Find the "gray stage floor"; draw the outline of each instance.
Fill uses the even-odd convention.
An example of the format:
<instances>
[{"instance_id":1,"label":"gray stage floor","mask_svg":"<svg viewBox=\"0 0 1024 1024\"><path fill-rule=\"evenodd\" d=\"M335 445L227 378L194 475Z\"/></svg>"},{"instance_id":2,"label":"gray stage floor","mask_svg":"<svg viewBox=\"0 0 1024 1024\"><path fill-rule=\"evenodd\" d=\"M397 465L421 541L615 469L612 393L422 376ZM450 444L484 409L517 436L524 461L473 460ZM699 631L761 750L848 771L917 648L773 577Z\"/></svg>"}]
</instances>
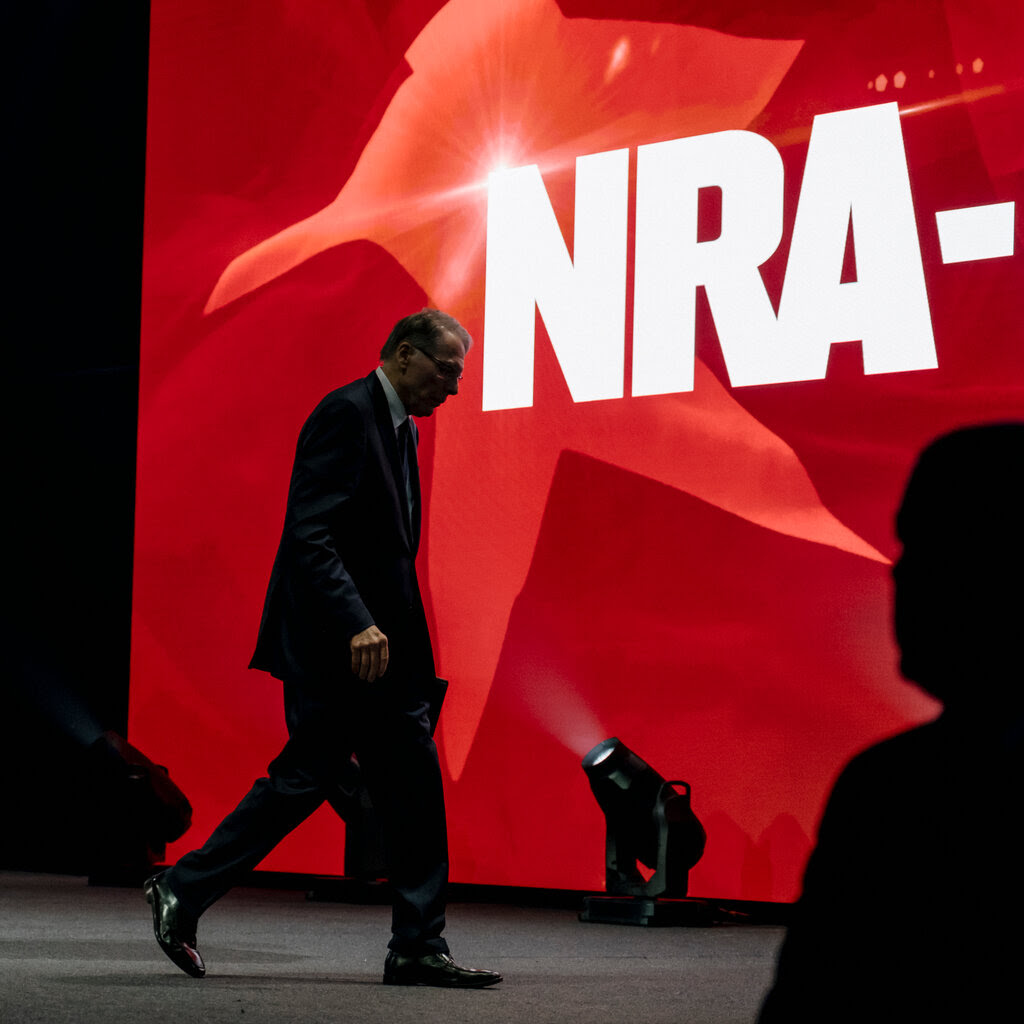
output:
<instances>
[{"instance_id":1,"label":"gray stage floor","mask_svg":"<svg viewBox=\"0 0 1024 1024\"><path fill-rule=\"evenodd\" d=\"M302 893L256 889L234 890L203 918L199 937L209 976L198 982L177 971L158 949L152 935L150 912L139 891L89 886L80 878L0 871L0 1023L7 1024L75 1022L115 1024L309 1022L530 1022L553 1022L750 1024L770 978L782 928L767 926L717 926L709 929L647 928L579 923L572 911L472 904L451 905L447 936L458 961L501 971L507 980L493 989L470 991L385 987L379 983L390 921L388 908L307 901Z\"/></svg>"}]
</instances>

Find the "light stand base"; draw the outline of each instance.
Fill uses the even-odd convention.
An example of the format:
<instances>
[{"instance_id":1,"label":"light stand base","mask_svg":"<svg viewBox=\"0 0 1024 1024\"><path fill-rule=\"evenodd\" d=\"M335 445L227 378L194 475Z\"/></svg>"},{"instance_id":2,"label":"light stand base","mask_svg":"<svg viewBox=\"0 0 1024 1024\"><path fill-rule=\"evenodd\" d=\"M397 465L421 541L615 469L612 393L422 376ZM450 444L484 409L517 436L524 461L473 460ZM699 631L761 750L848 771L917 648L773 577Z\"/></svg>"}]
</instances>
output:
<instances>
[{"instance_id":1,"label":"light stand base","mask_svg":"<svg viewBox=\"0 0 1024 1024\"><path fill-rule=\"evenodd\" d=\"M604 897L588 896L583 899L583 909L579 916L579 921L640 926L673 926L706 927L714 924L718 916L715 905L701 899L678 899L635 897Z\"/></svg>"}]
</instances>

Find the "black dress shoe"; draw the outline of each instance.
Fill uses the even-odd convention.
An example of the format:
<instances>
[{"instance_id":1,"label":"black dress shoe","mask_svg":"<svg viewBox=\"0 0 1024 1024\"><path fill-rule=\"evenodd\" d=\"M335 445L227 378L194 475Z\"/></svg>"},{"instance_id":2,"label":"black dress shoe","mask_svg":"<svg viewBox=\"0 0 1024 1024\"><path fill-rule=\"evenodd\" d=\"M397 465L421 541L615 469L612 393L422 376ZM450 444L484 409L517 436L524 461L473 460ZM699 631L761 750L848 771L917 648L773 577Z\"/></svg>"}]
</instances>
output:
<instances>
[{"instance_id":1,"label":"black dress shoe","mask_svg":"<svg viewBox=\"0 0 1024 1024\"><path fill-rule=\"evenodd\" d=\"M387 956L384 970L383 983L393 985L421 985L443 987L482 988L502 981L502 976L496 972L459 967L448 954L436 953L419 956L406 956L390 951Z\"/></svg>"},{"instance_id":2,"label":"black dress shoe","mask_svg":"<svg viewBox=\"0 0 1024 1024\"><path fill-rule=\"evenodd\" d=\"M185 911L165 880L164 874L160 873L148 879L143 886L145 898L152 905L155 936L161 948L176 966L194 978L202 978L205 974L205 966L196 946L196 919Z\"/></svg>"}]
</instances>

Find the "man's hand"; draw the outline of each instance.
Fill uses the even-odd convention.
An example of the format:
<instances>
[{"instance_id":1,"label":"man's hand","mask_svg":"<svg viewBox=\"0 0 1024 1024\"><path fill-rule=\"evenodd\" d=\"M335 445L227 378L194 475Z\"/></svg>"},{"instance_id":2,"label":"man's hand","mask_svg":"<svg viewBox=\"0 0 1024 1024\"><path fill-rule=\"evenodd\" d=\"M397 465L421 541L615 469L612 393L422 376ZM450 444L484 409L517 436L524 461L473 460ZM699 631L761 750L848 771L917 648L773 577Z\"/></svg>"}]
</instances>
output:
<instances>
[{"instance_id":1,"label":"man's hand","mask_svg":"<svg viewBox=\"0 0 1024 1024\"><path fill-rule=\"evenodd\" d=\"M387 668L389 657L387 637L373 624L351 638L350 645L352 657L352 672L362 680L372 682L384 674Z\"/></svg>"}]
</instances>

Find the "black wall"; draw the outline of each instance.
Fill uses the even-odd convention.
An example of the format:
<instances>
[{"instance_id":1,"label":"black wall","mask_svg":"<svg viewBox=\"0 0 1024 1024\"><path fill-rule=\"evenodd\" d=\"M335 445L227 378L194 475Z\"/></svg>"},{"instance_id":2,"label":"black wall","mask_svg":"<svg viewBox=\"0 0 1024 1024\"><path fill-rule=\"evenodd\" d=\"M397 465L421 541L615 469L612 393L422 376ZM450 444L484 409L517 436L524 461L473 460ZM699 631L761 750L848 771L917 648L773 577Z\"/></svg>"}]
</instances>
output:
<instances>
[{"instance_id":1,"label":"black wall","mask_svg":"<svg viewBox=\"0 0 1024 1024\"><path fill-rule=\"evenodd\" d=\"M5 158L8 168L7 251L13 267L8 271L6 350L8 362L8 558L12 610L6 614L9 660L3 714L2 777L9 817L0 831L0 867L82 872L87 868L93 789L82 750L103 728L125 733L127 713L145 135L148 2L123 0L36 0L5 16L7 48L13 67Z\"/></svg>"}]
</instances>

